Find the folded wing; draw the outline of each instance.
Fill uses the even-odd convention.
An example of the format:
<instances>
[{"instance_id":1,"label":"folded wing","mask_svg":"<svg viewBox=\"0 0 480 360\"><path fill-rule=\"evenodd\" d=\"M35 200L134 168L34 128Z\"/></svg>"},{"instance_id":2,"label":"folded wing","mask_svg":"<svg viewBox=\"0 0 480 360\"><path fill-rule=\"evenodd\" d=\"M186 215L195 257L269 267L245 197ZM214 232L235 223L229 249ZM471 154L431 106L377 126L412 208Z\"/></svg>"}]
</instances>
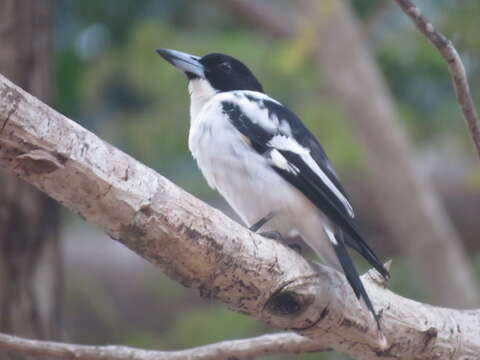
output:
<instances>
[{"instance_id":1,"label":"folded wing","mask_svg":"<svg viewBox=\"0 0 480 360\"><path fill-rule=\"evenodd\" d=\"M355 225L353 209L343 188L323 149L314 137L298 118L295 114L279 103L263 95L245 91L239 92L230 100L222 100L222 110L236 129L249 140L252 147L259 153L266 157L274 170L287 181L300 191L335 224L347 235L344 242L359 253L385 277L389 278L389 273L359 233Z\"/></svg>"}]
</instances>

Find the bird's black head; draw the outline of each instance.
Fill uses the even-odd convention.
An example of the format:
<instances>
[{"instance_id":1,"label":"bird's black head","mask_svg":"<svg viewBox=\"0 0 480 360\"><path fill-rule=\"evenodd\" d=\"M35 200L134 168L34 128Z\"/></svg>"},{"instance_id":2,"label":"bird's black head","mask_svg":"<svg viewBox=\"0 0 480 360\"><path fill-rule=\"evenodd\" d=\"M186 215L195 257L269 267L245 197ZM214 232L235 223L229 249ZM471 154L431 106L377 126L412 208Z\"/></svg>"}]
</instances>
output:
<instances>
[{"instance_id":1,"label":"bird's black head","mask_svg":"<svg viewBox=\"0 0 480 360\"><path fill-rule=\"evenodd\" d=\"M214 88L220 91L245 90L249 90L263 92L262 86L257 80L248 67L238 60L230 56L217 53L212 53L202 57L199 61L203 65L205 77Z\"/></svg>"},{"instance_id":2,"label":"bird's black head","mask_svg":"<svg viewBox=\"0 0 480 360\"><path fill-rule=\"evenodd\" d=\"M234 58L225 54L213 53L200 57L173 50L163 49L158 49L157 53L170 63L184 72L190 80L199 78L207 80L214 89L221 92L237 90L247 90L263 92L263 89L261 85L246 65Z\"/></svg>"}]
</instances>

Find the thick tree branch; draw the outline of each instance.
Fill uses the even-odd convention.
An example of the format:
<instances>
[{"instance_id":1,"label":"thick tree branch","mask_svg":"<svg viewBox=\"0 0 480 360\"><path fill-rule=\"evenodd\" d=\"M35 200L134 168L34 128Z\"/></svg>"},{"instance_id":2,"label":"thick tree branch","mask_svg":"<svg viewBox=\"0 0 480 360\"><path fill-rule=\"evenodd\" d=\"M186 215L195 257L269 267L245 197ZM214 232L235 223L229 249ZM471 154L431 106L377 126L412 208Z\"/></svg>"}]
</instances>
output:
<instances>
[{"instance_id":1,"label":"thick tree branch","mask_svg":"<svg viewBox=\"0 0 480 360\"><path fill-rule=\"evenodd\" d=\"M159 267L169 276L187 286L199 289L201 295L220 300L234 310L247 314L281 329L290 329L315 341L358 359L372 359L381 354L387 359L473 358L480 353L480 311L463 311L433 307L400 297L364 277L365 285L381 318L388 347L382 351L375 323L368 312L360 306L343 275L328 267L312 265L294 251L279 243L254 234L217 211L180 189L163 177L60 114L0 76L0 123L3 129L0 134L0 165L11 170L93 224L100 226L111 236Z\"/></svg>"},{"instance_id":2,"label":"thick tree branch","mask_svg":"<svg viewBox=\"0 0 480 360\"><path fill-rule=\"evenodd\" d=\"M46 356L50 358L85 360L223 360L232 358L240 360L252 359L259 356L265 356L281 354L296 354L304 352L326 350L314 342L304 337L291 333L280 333L239 340L226 341L179 351L160 351L146 350L123 346L92 346L33 340L0 333L0 350L30 356Z\"/></svg>"},{"instance_id":3,"label":"thick tree branch","mask_svg":"<svg viewBox=\"0 0 480 360\"><path fill-rule=\"evenodd\" d=\"M418 29L437 49L446 62L451 76L457 98L458 103L462 111L478 154L480 157L480 127L478 114L471 96L465 69L460 57L457 51L450 40L438 31L436 31L434 27L425 16L421 14L421 10L410 0L395 0L402 10L407 14Z\"/></svg>"}]
</instances>

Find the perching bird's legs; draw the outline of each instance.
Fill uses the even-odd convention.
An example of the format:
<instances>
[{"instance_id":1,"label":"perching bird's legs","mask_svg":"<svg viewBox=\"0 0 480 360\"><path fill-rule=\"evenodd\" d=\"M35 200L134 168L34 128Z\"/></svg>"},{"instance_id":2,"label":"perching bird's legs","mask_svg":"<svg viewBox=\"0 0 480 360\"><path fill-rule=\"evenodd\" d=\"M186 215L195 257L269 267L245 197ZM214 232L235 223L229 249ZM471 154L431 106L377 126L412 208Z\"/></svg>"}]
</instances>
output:
<instances>
[{"instance_id":1,"label":"perching bird's legs","mask_svg":"<svg viewBox=\"0 0 480 360\"><path fill-rule=\"evenodd\" d=\"M256 232L264 225L272 219L278 212L276 211L271 211L273 212L269 212L266 216L263 217L251 226L249 227L250 231Z\"/></svg>"},{"instance_id":2,"label":"perching bird's legs","mask_svg":"<svg viewBox=\"0 0 480 360\"><path fill-rule=\"evenodd\" d=\"M265 232L259 233L261 236L286 243L287 241L279 232L275 231L267 231ZM300 244L296 243L291 243L293 244L287 244L288 248L289 247L298 253L301 254L302 250L302 248Z\"/></svg>"},{"instance_id":3,"label":"perching bird's legs","mask_svg":"<svg viewBox=\"0 0 480 360\"><path fill-rule=\"evenodd\" d=\"M302 253L302 246L300 244L296 243L291 243L293 244L289 244L288 246L295 251L300 254Z\"/></svg>"},{"instance_id":4,"label":"perching bird's legs","mask_svg":"<svg viewBox=\"0 0 480 360\"><path fill-rule=\"evenodd\" d=\"M272 211L262 218L256 222L256 223L249 227L250 231L256 232L276 215L277 213L276 211ZM264 237L275 240L280 241L285 241L284 237L278 232L276 231L265 231L265 232L258 233ZM288 246L294 250L299 253L301 253L302 249L300 245L298 244L289 244Z\"/></svg>"},{"instance_id":5,"label":"perching bird's legs","mask_svg":"<svg viewBox=\"0 0 480 360\"><path fill-rule=\"evenodd\" d=\"M274 217L278 212L276 211L272 211L267 214L267 215L263 217L251 226L249 228L250 231L256 232ZM275 231L266 231L264 232L259 233L259 234L264 237L275 240L283 240L282 236L279 232Z\"/></svg>"},{"instance_id":6,"label":"perching bird's legs","mask_svg":"<svg viewBox=\"0 0 480 360\"><path fill-rule=\"evenodd\" d=\"M259 233L262 236L271 239L279 241L284 241L284 239L282 235L277 231L267 231Z\"/></svg>"},{"instance_id":7,"label":"perching bird's legs","mask_svg":"<svg viewBox=\"0 0 480 360\"><path fill-rule=\"evenodd\" d=\"M263 217L251 226L249 227L250 231L256 232L274 217L278 212L274 211L272 211L267 214L267 215ZM283 240L282 236L279 232L275 231L267 231L259 233L259 234L264 237L276 240Z\"/></svg>"}]
</instances>

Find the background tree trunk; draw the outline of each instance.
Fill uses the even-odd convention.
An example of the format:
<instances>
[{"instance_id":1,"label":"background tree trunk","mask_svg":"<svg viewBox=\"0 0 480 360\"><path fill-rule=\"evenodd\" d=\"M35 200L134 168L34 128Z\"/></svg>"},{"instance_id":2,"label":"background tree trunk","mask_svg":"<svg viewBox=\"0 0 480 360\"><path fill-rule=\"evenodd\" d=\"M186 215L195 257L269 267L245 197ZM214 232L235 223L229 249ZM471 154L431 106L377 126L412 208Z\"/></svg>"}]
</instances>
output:
<instances>
[{"instance_id":1,"label":"background tree trunk","mask_svg":"<svg viewBox=\"0 0 480 360\"><path fill-rule=\"evenodd\" d=\"M34 338L47 339L58 338L60 329L62 272L59 247L59 209L55 202L8 172L0 171L0 331ZM50 94L49 67L51 60L51 20L52 2L48 0L2 0L0 4L0 71L25 89L47 102ZM8 354L0 354L1 359L7 358Z\"/></svg>"}]
</instances>

